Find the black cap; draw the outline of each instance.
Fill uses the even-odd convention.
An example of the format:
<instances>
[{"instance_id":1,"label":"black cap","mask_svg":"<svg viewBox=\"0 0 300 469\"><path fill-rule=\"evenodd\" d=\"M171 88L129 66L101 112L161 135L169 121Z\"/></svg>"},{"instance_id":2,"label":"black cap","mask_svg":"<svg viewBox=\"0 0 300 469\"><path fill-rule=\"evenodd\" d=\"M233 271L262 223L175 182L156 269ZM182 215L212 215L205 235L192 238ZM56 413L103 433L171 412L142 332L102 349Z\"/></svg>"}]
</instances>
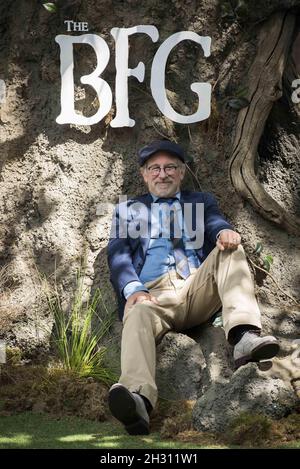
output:
<instances>
[{"instance_id":1,"label":"black cap","mask_svg":"<svg viewBox=\"0 0 300 469\"><path fill-rule=\"evenodd\" d=\"M158 140L160 141L155 141L148 145L143 147L138 151L139 161L140 166L143 166L148 159L156 153L162 151L169 153L179 158L183 162L185 162L185 156L183 148L179 145L171 141L167 140Z\"/></svg>"}]
</instances>

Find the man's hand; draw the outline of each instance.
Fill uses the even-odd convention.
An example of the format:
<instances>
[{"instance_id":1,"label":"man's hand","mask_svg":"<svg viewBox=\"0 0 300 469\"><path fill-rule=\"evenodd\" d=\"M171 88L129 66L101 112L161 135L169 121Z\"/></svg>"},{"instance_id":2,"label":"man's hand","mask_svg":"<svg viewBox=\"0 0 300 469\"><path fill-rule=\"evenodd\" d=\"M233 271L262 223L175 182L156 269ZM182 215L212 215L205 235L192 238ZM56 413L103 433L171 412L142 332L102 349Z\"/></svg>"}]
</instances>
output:
<instances>
[{"instance_id":1,"label":"man's hand","mask_svg":"<svg viewBox=\"0 0 300 469\"><path fill-rule=\"evenodd\" d=\"M238 245L241 244L241 236L236 232L232 230L226 229L221 232L217 240L216 246L222 251L228 249L233 249L233 250L237 249Z\"/></svg>"},{"instance_id":2,"label":"man's hand","mask_svg":"<svg viewBox=\"0 0 300 469\"><path fill-rule=\"evenodd\" d=\"M158 300L154 296L147 292L143 291L139 291L129 296L126 303L125 307L125 311L129 308L135 304L140 303L141 303L146 300L149 300L156 304L159 304Z\"/></svg>"}]
</instances>

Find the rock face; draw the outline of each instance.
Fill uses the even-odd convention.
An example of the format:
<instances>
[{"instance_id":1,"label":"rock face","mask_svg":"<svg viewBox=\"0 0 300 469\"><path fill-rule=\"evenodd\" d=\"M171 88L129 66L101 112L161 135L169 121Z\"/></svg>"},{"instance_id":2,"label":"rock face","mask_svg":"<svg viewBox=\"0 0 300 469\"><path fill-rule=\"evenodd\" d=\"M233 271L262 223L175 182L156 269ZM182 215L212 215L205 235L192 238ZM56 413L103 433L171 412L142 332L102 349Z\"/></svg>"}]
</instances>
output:
<instances>
[{"instance_id":1,"label":"rock face","mask_svg":"<svg viewBox=\"0 0 300 469\"><path fill-rule=\"evenodd\" d=\"M225 339L224 332L220 327L214 328L210 326L200 329L200 332L194 331L197 337L196 339L202 349L207 365L204 371L201 394L196 403L193 410L193 420L195 428L200 431L214 431L221 432L225 430L230 421L242 412L251 412L265 415L277 419L285 416L294 410L298 410L300 403L299 399L300 369L299 313L293 307L288 311L281 311L277 308L261 303L263 334L273 333L278 338L280 345L280 353L271 361L263 362L259 364L250 363L235 371L232 358L232 349Z\"/></svg>"},{"instance_id":2,"label":"rock face","mask_svg":"<svg viewBox=\"0 0 300 469\"><path fill-rule=\"evenodd\" d=\"M230 379L232 375L234 365L232 355L232 348L226 340L224 331L222 327L213 327L212 324L208 324L191 331L191 333L199 347L202 351L205 358L206 366L203 371L202 380L202 385L200 394L203 395L210 387L214 382L223 383L227 383Z\"/></svg>"},{"instance_id":3,"label":"rock face","mask_svg":"<svg viewBox=\"0 0 300 469\"><path fill-rule=\"evenodd\" d=\"M166 334L157 348L157 366L156 379L160 398L173 400L182 399L196 399L199 395L202 385L202 379L204 370L206 366L206 362L200 347L193 339L183 334L170 332Z\"/></svg>"},{"instance_id":4,"label":"rock face","mask_svg":"<svg viewBox=\"0 0 300 469\"><path fill-rule=\"evenodd\" d=\"M235 370L232 356L233 348L228 344L222 327L215 327L211 324L207 324L182 333L168 332L157 348L157 380L159 396L165 399L173 400L180 399L195 399L196 403L193 410L193 422L196 429L202 431L222 432L233 419L243 412L263 414L275 419L281 418L299 409L300 369L300 342L297 336L299 314L292 310L289 317L284 317L281 321L282 327L276 335L279 340L281 348L279 355L271 361L261 362L260 364L252 363ZM279 311L266 305L261 305L265 327L264 333L268 333L268 325L272 316L279 317ZM277 328L275 323L272 330Z\"/></svg>"},{"instance_id":5,"label":"rock face","mask_svg":"<svg viewBox=\"0 0 300 469\"><path fill-rule=\"evenodd\" d=\"M299 360L300 352L299 340L293 338L297 328L297 316L294 316L294 322L291 318L288 322L288 329L283 328L282 332L285 338L279 337L281 349L279 356L270 361L259 363L250 363L235 371L232 356L233 349L226 340L223 329L209 324L187 331L189 335L171 332L167 333L157 348L157 380L159 397L168 400L187 399L196 401L193 411L193 423L195 428L200 431L223 432L231 421L242 412L248 412L267 415L275 420L286 416L290 413L299 409L300 364Z\"/></svg>"},{"instance_id":6,"label":"rock face","mask_svg":"<svg viewBox=\"0 0 300 469\"><path fill-rule=\"evenodd\" d=\"M213 431L220 432L224 431L232 419L236 417L243 412L261 413L272 418L279 419L289 414L298 404L298 400L292 386L286 382L278 378L273 378L260 371L257 365L252 363L240 368L234 373L229 383L215 383L211 385L209 389L197 402L193 410L193 421L196 429L200 431Z\"/></svg>"}]
</instances>

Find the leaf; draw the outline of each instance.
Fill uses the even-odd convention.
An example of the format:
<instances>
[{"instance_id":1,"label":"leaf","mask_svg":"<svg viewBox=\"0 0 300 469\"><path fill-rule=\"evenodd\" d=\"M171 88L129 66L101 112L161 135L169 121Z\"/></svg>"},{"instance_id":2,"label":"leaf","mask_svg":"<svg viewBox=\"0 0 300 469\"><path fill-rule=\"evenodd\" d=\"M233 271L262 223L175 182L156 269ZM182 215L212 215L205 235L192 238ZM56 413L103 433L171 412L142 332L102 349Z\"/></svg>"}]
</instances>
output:
<instances>
[{"instance_id":1,"label":"leaf","mask_svg":"<svg viewBox=\"0 0 300 469\"><path fill-rule=\"evenodd\" d=\"M240 98L233 98L228 100L228 105L232 108L236 110L239 110L250 105L249 101L246 98L242 97L238 97Z\"/></svg>"},{"instance_id":2,"label":"leaf","mask_svg":"<svg viewBox=\"0 0 300 469\"><path fill-rule=\"evenodd\" d=\"M262 243L258 242L256 245L255 251L254 251L256 254L260 254L262 252L263 248L263 247Z\"/></svg>"},{"instance_id":3,"label":"leaf","mask_svg":"<svg viewBox=\"0 0 300 469\"><path fill-rule=\"evenodd\" d=\"M265 269L269 272L272 264L273 262L273 257L270 255L266 255L263 260L264 264L263 264Z\"/></svg>"},{"instance_id":4,"label":"leaf","mask_svg":"<svg viewBox=\"0 0 300 469\"><path fill-rule=\"evenodd\" d=\"M271 264L273 263L273 257L270 255L266 255L264 259L264 261L266 261Z\"/></svg>"},{"instance_id":5,"label":"leaf","mask_svg":"<svg viewBox=\"0 0 300 469\"><path fill-rule=\"evenodd\" d=\"M271 267L271 263L269 262L267 258L264 258L264 265L263 263L265 270L267 270L269 272Z\"/></svg>"},{"instance_id":6,"label":"leaf","mask_svg":"<svg viewBox=\"0 0 300 469\"><path fill-rule=\"evenodd\" d=\"M45 9L51 13L53 13L57 12L57 6L53 3L44 3L43 5Z\"/></svg>"}]
</instances>

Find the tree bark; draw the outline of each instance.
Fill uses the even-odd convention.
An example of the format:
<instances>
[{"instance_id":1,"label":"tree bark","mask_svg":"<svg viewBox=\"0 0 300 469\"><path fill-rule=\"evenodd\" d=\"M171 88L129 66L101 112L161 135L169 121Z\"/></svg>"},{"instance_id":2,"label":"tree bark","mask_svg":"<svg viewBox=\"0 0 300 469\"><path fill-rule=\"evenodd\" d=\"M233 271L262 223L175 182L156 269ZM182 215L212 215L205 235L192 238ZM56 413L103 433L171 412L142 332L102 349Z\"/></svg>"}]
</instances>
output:
<instances>
[{"instance_id":1,"label":"tree bark","mask_svg":"<svg viewBox=\"0 0 300 469\"><path fill-rule=\"evenodd\" d=\"M277 224L290 233L298 234L300 227L300 218L289 213L270 196L265 190L255 174L255 163L258 145L264 129L265 124L274 102L282 96L282 78L286 63L290 52L295 24L295 16L289 13L280 13L275 15L266 23L261 32L257 55L255 60L249 71L249 106L242 109L239 113L232 155L230 162L230 175L231 181L237 192L255 208L264 218Z\"/></svg>"}]
</instances>

